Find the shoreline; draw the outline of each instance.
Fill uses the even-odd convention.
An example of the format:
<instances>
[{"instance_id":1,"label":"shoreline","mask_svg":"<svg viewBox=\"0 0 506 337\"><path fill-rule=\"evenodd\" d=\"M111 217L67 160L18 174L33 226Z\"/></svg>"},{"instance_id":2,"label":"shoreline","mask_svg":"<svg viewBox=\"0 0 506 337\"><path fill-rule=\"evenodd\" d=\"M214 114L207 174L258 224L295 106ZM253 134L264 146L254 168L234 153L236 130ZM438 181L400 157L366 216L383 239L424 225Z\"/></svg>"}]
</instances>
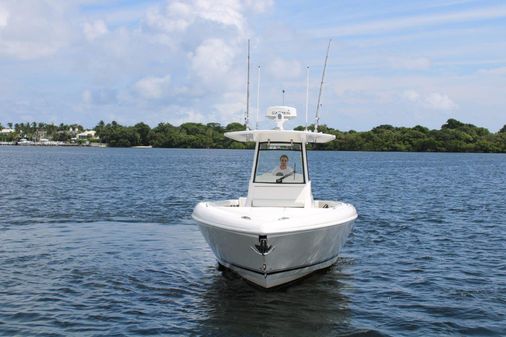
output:
<instances>
[{"instance_id":1,"label":"shoreline","mask_svg":"<svg viewBox=\"0 0 506 337\"><path fill-rule=\"evenodd\" d=\"M17 144L13 143L5 144L8 142L0 142L0 147L4 146L35 147L70 147L93 148L138 149L165 149L188 150L249 150L254 151L253 148L234 149L230 148L219 148L177 147L164 147L142 146L119 147L101 143L97 145L73 144L57 144L59 145L39 143L29 144ZM339 149L341 150L329 149L308 149L308 151L335 152L353 152L376 153L433 153L476 154L506 154L506 152L483 152L473 151L475 152L467 151L390 151L368 150L347 150Z\"/></svg>"},{"instance_id":2,"label":"shoreline","mask_svg":"<svg viewBox=\"0 0 506 337\"><path fill-rule=\"evenodd\" d=\"M25 143L9 142L0 142L0 146L17 146L26 147L30 146L35 147L95 147L100 148L109 147L107 146L109 145L100 143L80 144L71 143L57 142L29 142Z\"/></svg>"}]
</instances>

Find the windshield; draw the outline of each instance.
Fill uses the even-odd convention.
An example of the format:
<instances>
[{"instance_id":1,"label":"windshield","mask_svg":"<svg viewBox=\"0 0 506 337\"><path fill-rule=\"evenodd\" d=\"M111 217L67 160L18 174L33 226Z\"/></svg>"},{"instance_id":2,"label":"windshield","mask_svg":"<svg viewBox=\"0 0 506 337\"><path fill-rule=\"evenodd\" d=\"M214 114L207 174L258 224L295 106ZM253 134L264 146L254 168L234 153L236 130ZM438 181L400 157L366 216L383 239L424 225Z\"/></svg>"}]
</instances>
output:
<instances>
[{"instance_id":1,"label":"windshield","mask_svg":"<svg viewBox=\"0 0 506 337\"><path fill-rule=\"evenodd\" d=\"M259 144L259 147L255 172L254 182L259 183L268 183L299 184L304 183L303 159L302 150L302 143L297 143L264 142Z\"/></svg>"}]
</instances>

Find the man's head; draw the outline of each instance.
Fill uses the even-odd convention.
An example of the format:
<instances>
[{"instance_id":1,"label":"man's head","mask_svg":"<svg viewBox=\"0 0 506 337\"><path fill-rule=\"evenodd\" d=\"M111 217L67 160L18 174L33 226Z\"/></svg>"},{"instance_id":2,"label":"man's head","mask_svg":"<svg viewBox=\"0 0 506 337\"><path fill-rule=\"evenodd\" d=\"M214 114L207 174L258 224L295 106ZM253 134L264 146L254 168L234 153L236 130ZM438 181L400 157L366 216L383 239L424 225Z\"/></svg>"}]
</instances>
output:
<instances>
[{"instance_id":1,"label":"man's head","mask_svg":"<svg viewBox=\"0 0 506 337\"><path fill-rule=\"evenodd\" d=\"M282 168L286 167L289 159L288 156L283 154L283 155L280 156L280 165Z\"/></svg>"}]
</instances>

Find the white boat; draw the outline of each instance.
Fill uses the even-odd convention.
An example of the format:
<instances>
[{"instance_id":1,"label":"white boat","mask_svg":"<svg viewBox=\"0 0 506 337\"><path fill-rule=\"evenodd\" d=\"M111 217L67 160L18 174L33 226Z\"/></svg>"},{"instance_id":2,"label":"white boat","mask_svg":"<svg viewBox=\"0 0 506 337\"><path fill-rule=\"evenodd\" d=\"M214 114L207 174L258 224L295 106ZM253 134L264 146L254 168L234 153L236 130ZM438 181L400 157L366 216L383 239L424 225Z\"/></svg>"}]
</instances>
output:
<instances>
[{"instance_id":1,"label":"white boat","mask_svg":"<svg viewBox=\"0 0 506 337\"><path fill-rule=\"evenodd\" d=\"M276 120L277 128L273 130L251 130L225 133L226 137L242 142L256 142L251 176L247 196L231 200L199 202L191 215L199 224L199 228L220 264L234 271L248 281L265 288L275 287L295 280L316 271L330 266L336 262L339 253L352 229L353 223L357 216L356 209L351 204L335 201L313 199L307 161L306 143L325 143L336 139L333 135L309 131L283 130L283 122L296 116L295 108L280 106L268 108L267 117Z\"/></svg>"},{"instance_id":2,"label":"white boat","mask_svg":"<svg viewBox=\"0 0 506 337\"><path fill-rule=\"evenodd\" d=\"M34 145L34 142L32 141L28 141L27 139L23 138L17 142L17 145Z\"/></svg>"}]
</instances>

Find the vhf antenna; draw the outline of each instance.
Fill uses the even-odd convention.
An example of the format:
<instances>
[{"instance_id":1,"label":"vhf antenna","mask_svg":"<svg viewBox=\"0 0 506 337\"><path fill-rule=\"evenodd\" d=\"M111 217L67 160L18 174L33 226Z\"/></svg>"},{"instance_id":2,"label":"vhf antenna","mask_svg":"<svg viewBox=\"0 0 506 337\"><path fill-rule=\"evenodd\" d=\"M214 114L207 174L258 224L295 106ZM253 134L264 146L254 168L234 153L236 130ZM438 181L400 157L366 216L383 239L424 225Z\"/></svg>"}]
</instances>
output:
<instances>
[{"instance_id":1,"label":"vhf antenna","mask_svg":"<svg viewBox=\"0 0 506 337\"><path fill-rule=\"evenodd\" d=\"M328 58L331 43L332 39L329 39L329 41L323 70L321 83L320 86L318 99L316 111L316 115L315 117L316 121L315 125L314 132L318 132L318 126L320 117L319 116L320 103L325 74Z\"/></svg>"},{"instance_id":2,"label":"vhf antenna","mask_svg":"<svg viewBox=\"0 0 506 337\"><path fill-rule=\"evenodd\" d=\"M246 107L245 122L245 126L246 130L249 130L249 99L250 91L249 93L250 79L250 39L248 39L248 47L247 66L247 98Z\"/></svg>"}]
</instances>

